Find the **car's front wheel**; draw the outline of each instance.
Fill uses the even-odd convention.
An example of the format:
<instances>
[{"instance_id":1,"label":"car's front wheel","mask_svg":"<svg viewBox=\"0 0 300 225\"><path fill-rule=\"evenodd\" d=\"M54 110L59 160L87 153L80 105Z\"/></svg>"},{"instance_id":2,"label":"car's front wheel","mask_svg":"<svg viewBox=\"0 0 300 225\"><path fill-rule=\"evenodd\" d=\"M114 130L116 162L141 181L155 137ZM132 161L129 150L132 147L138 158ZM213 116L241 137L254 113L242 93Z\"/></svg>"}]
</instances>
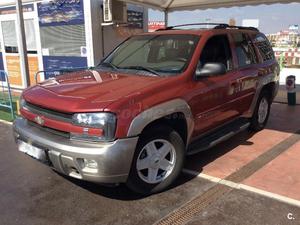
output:
<instances>
[{"instance_id":1,"label":"car's front wheel","mask_svg":"<svg viewBox=\"0 0 300 225\"><path fill-rule=\"evenodd\" d=\"M182 170L185 154L185 146L183 140L177 132L168 126L157 126L151 128L141 135L134 157L130 173L128 178L127 185L133 191L143 194L150 194L162 191L170 185L178 176Z\"/></svg>"}]
</instances>

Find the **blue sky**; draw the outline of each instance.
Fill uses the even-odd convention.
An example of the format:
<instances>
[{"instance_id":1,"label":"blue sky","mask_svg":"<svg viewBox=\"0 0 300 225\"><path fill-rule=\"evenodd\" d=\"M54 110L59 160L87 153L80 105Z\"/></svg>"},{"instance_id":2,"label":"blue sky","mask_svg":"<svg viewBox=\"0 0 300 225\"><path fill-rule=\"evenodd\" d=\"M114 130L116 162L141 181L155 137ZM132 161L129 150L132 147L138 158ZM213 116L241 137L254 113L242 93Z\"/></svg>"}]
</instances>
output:
<instances>
[{"instance_id":1,"label":"blue sky","mask_svg":"<svg viewBox=\"0 0 300 225\"><path fill-rule=\"evenodd\" d=\"M260 22L259 29L265 33L273 33L285 29L289 28L289 25L298 24L300 25L300 3L293 3L289 4L285 4L263 5L257 6L235 7L230 8L210 9L204 10L184 11L174 12L169 14L169 25L173 25L187 23L205 22L207 18L214 22L222 22L228 23L229 19L233 18L237 21L237 25L241 25L243 19L259 19ZM149 10L149 20L154 21L158 20L160 21L164 19L162 12L155 10Z\"/></svg>"}]
</instances>

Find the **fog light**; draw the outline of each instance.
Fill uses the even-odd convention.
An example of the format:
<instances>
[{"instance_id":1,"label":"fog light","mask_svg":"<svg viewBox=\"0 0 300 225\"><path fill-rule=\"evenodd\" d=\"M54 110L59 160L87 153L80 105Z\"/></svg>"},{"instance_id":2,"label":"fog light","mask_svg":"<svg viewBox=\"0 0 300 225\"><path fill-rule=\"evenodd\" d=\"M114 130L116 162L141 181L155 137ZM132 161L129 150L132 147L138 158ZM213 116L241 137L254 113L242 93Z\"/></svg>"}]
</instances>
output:
<instances>
[{"instance_id":1,"label":"fog light","mask_svg":"<svg viewBox=\"0 0 300 225\"><path fill-rule=\"evenodd\" d=\"M97 173L98 171L98 165L97 161L91 159L77 158L77 162L79 165L82 171L82 172L91 173Z\"/></svg>"},{"instance_id":2,"label":"fog light","mask_svg":"<svg viewBox=\"0 0 300 225\"><path fill-rule=\"evenodd\" d=\"M85 159L84 160L84 167L86 167L92 169L98 169L98 164L95 160Z\"/></svg>"}]
</instances>

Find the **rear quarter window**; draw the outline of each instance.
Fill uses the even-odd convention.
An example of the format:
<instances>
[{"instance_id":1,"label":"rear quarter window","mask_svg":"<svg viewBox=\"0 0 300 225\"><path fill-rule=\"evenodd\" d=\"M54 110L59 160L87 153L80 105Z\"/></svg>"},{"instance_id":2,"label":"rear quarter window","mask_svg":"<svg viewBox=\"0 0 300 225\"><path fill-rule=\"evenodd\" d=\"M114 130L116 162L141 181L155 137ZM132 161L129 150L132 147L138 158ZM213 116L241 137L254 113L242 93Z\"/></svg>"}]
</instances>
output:
<instances>
[{"instance_id":1,"label":"rear quarter window","mask_svg":"<svg viewBox=\"0 0 300 225\"><path fill-rule=\"evenodd\" d=\"M256 46L258 50L260 55L261 55L262 59L265 63L265 61L273 60L275 58L274 53L269 41L268 40L263 34L257 34L254 38L254 43Z\"/></svg>"}]
</instances>

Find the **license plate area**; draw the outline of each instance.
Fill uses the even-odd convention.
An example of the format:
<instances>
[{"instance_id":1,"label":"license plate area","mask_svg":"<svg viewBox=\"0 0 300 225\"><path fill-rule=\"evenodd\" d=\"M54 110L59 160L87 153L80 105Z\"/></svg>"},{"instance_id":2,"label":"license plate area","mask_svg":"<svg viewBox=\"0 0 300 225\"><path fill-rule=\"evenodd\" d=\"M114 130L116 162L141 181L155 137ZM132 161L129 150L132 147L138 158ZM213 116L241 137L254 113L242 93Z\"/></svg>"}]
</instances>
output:
<instances>
[{"instance_id":1,"label":"license plate area","mask_svg":"<svg viewBox=\"0 0 300 225\"><path fill-rule=\"evenodd\" d=\"M50 164L50 163L47 151L20 140L18 140L18 148L20 152L22 152L43 163Z\"/></svg>"}]
</instances>

